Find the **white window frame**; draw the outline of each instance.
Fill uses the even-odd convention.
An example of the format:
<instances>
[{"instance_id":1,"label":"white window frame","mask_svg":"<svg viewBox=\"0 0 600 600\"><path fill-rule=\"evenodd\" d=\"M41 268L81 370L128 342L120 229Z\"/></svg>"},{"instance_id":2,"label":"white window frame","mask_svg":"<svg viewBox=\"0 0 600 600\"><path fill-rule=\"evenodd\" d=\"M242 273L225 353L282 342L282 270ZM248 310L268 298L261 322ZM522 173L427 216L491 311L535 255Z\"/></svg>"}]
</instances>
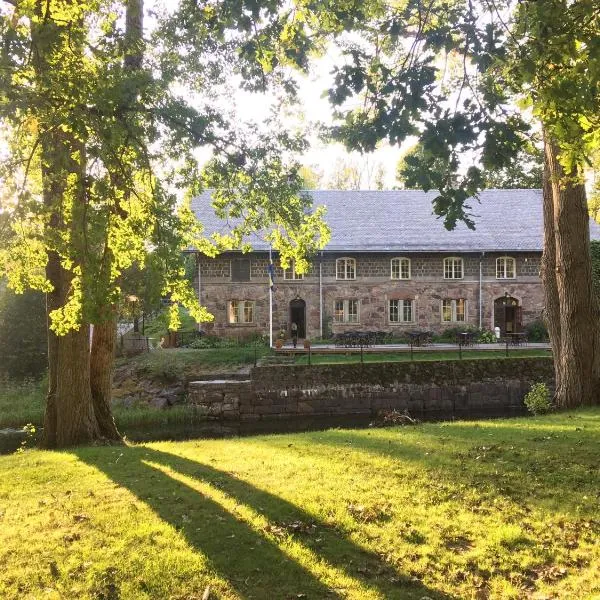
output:
<instances>
[{"instance_id":1,"label":"white window frame","mask_svg":"<svg viewBox=\"0 0 600 600\"><path fill-rule=\"evenodd\" d=\"M463 279L464 275L464 263L462 257L448 257L443 259L443 273L444 279L454 280ZM457 265L461 266L460 267L460 276L457 276Z\"/></svg>"},{"instance_id":2,"label":"white window frame","mask_svg":"<svg viewBox=\"0 0 600 600\"><path fill-rule=\"evenodd\" d=\"M388 320L390 324L415 323L415 303L414 299L390 299L388 302ZM392 303L398 303L396 311L395 311L398 317L397 321L392 319ZM407 307L409 307L411 319L406 319L406 311Z\"/></svg>"},{"instance_id":3,"label":"white window frame","mask_svg":"<svg viewBox=\"0 0 600 600\"><path fill-rule=\"evenodd\" d=\"M441 300L440 308L441 310L441 319L442 323L467 323L468 319L468 301L464 298L455 299L445 298ZM463 311L463 319L457 319L459 313L457 309L458 305L462 301ZM450 319L445 318L447 308L450 312Z\"/></svg>"},{"instance_id":4,"label":"white window frame","mask_svg":"<svg viewBox=\"0 0 600 600\"><path fill-rule=\"evenodd\" d=\"M514 257L507 256L503 256L496 259L496 279L516 279L516 261ZM508 275L508 265L512 263L512 275Z\"/></svg>"},{"instance_id":5,"label":"white window frame","mask_svg":"<svg viewBox=\"0 0 600 600\"><path fill-rule=\"evenodd\" d=\"M334 323L339 324L355 324L360 323L360 301L357 299L345 299L339 298L334 301L333 311ZM355 309L353 313L350 310L353 305ZM341 319L338 317L341 311ZM340 312L339 305L341 303L341 310Z\"/></svg>"},{"instance_id":6,"label":"white window frame","mask_svg":"<svg viewBox=\"0 0 600 600\"><path fill-rule=\"evenodd\" d=\"M256 309L254 300L241 300L233 299L228 301L227 311L228 323L233 325L250 324L255 323L255 313Z\"/></svg>"},{"instance_id":7,"label":"white window frame","mask_svg":"<svg viewBox=\"0 0 600 600\"><path fill-rule=\"evenodd\" d=\"M395 257L390 260L390 278L393 280L411 280L411 259L404 257ZM406 267L407 276L403 277L402 274L403 269L402 266L405 263ZM397 264L397 276L395 276L394 268Z\"/></svg>"},{"instance_id":8,"label":"white window frame","mask_svg":"<svg viewBox=\"0 0 600 600\"><path fill-rule=\"evenodd\" d=\"M337 259L336 260L336 280L356 280L356 259L349 257L342 257ZM342 275L340 278L340 267L343 263L342 271Z\"/></svg>"},{"instance_id":9,"label":"white window frame","mask_svg":"<svg viewBox=\"0 0 600 600\"><path fill-rule=\"evenodd\" d=\"M287 269L283 269L283 276L284 280L304 280L304 274L300 274L296 273L295 268L295 261L291 261L290 265Z\"/></svg>"}]
</instances>

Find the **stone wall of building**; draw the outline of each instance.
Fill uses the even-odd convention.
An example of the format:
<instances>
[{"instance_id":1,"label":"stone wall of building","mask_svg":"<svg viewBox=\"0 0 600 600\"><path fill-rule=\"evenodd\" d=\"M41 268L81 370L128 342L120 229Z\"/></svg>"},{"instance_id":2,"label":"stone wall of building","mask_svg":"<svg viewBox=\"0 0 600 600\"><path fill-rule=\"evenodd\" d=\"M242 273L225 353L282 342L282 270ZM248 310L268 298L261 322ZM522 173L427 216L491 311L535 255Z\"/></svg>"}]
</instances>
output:
<instances>
[{"instance_id":1,"label":"stone wall of building","mask_svg":"<svg viewBox=\"0 0 600 600\"><path fill-rule=\"evenodd\" d=\"M276 264L273 300L273 326L275 336L282 329L289 335L291 301L302 298L306 303L307 338L318 338L323 325L324 334L349 330L379 330L400 332L417 328L440 331L447 327L466 325L478 327L480 322L484 328L493 329L495 321L494 301L507 293L518 301L524 325L540 317L543 305L543 291L539 274L541 253L527 253L511 254L516 260L516 279L496 279L496 259L504 255L499 253L471 254L414 253L402 255L411 260L411 278L407 280L391 280L390 259L401 255L368 253L351 255L328 253L315 259L309 272L302 280L285 280L282 269ZM251 261L250 282L231 282L230 256L223 255L215 259L200 257L198 273L195 283L201 301L215 317L215 322L201 325L203 329L219 335L245 337L251 333L268 333L269 314L268 255L264 253L247 254ZM255 301L255 318L252 324L228 324L227 303L233 299ZM333 323L335 300L356 299L360 304L358 323ZM409 299L414 301L414 321L406 323L391 323L388 315L390 299ZM462 299L467 301L467 322L442 322L441 305L443 299ZM463 257L464 277L459 280L443 280L443 259L450 256ZM336 280L336 259L347 255L356 259L356 280ZM480 262L482 275L480 320L480 288L479 284ZM321 298L323 306L322 315L320 309Z\"/></svg>"},{"instance_id":2,"label":"stone wall of building","mask_svg":"<svg viewBox=\"0 0 600 600\"><path fill-rule=\"evenodd\" d=\"M249 381L190 382L188 397L209 418L238 421L315 416L342 416L361 414L374 417L382 411L406 411L414 418L443 418L515 414L523 411L523 399L533 383L544 382L552 387L554 373L552 359L519 359L363 364L279 367L275 366L254 368Z\"/></svg>"}]
</instances>

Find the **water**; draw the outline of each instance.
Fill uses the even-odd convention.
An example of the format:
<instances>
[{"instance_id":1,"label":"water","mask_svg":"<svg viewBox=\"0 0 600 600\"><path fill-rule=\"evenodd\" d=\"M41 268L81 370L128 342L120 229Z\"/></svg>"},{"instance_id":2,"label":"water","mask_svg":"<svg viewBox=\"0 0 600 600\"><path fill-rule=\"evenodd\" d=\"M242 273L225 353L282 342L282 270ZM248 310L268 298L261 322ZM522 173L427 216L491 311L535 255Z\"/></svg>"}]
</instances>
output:
<instances>
[{"instance_id":1,"label":"water","mask_svg":"<svg viewBox=\"0 0 600 600\"><path fill-rule=\"evenodd\" d=\"M360 414L309 416L285 418L262 419L257 421L206 421L194 423L181 423L169 425L143 426L143 428L127 427L122 429L123 435L130 441L139 443L154 441L178 441L194 439L207 439L246 436L271 433L286 433L323 430L333 428L364 428L370 426L376 419L371 413ZM522 415L526 413L524 405L504 408L456 410L455 412L441 411L430 411L419 414L412 414L411 417L425 422L494 418L503 418ZM9 454L20 448L27 435L24 429L0 429L0 454ZM26 447L33 447L36 443L35 437L27 440ZM36 431L37 440L41 435L41 428Z\"/></svg>"}]
</instances>

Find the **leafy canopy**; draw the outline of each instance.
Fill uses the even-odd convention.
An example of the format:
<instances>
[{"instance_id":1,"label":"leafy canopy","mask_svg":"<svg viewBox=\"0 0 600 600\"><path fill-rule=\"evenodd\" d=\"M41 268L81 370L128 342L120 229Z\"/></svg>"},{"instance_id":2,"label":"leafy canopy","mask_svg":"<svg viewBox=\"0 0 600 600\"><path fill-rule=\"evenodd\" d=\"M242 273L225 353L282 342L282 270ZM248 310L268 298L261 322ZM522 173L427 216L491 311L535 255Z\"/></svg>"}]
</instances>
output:
<instances>
[{"instance_id":1,"label":"leafy canopy","mask_svg":"<svg viewBox=\"0 0 600 600\"><path fill-rule=\"evenodd\" d=\"M299 193L298 167L293 158L304 142L291 132L262 135L223 110L218 96L226 93L229 79L236 76L248 90L272 92L285 99L294 89L284 70L290 66L305 68L311 44L302 23L288 22L276 2L257 3L221 1L205 5L183 0L166 12L156 12L154 25L140 38L126 30L125 2L106 0L37 2L32 0L0 8L0 120L9 151L0 157L1 208L3 245L0 254L0 272L6 274L10 286L19 293L28 287L48 292L52 286L45 271L49 255L57 255L70 278L64 304L52 313L52 328L59 334L102 319L102 306L120 300L123 273L132 267L151 268L160 282L160 293L185 306L199 322L212 318L199 304L184 277L182 250L193 247L209 255L240 245L247 231L262 229L285 263L294 258L300 270L306 267L306 257L326 243L328 232L319 210L311 214L309 201ZM240 219L231 236L208 238L190 210L189 197L207 187L214 187L216 211ZM203 169L197 157L199 148L209 148L213 158Z\"/></svg>"}]
</instances>

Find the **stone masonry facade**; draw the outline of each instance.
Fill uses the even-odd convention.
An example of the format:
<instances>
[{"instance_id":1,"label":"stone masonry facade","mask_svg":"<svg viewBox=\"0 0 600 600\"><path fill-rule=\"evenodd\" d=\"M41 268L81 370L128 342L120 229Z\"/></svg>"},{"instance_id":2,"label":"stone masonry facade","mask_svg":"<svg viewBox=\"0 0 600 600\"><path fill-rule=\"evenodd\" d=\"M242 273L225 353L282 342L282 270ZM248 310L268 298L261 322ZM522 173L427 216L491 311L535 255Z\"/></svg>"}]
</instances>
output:
<instances>
[{"instance_id":1,"label":"stone masonry facade","mask_svg":"<svg viewBox=\"0 0 600 600\"><path fill-rule=\"evenodd\" d=\"M497 253L358 253L344 254L325 252L313 258L310 271L301 279L287 280L275 257L275 290L273 294L273 328L275 337L281 329L289 336L293 303L303 303L307 338L317 339L322 335L352 330L374 330L400 333L416 329L424 329L439 332L445 328L466 326L493 329L498 322L505 298L519 308L521 328L541 317L543 306L543 290L539 275L541 252ZM257 252L242 254L238 252L209 258L199 254L195 286L201 302L215 317L214 322L201 324L202 330L218 335L242 338L259 333L267 336L269 325L269 303L268 254ZM410 321L393 322L390 315L390 300L411 302ZM232 322L230 305L232 301L245 301L252 304L251 318L246 322ZM410 260L410 277L406 279L391 279L391 259L400 257ZM336 261L341 258L354 258L355 279L345 280L336 278ZM458 257L462 263L462 279L444 279L444 258ZM240 258L250 259L249 276L246 281L232 281L232 261ZM444 320L442 306L445 300L446 304L459 301L464 305L464 320ZM510 278L497 278L497 259L506 256L514 260L515 276ZM348 322L338 322L341 317L335 315L336 302L358 301L352 305L357 314Z\"/></svg>"}]
</instances>

